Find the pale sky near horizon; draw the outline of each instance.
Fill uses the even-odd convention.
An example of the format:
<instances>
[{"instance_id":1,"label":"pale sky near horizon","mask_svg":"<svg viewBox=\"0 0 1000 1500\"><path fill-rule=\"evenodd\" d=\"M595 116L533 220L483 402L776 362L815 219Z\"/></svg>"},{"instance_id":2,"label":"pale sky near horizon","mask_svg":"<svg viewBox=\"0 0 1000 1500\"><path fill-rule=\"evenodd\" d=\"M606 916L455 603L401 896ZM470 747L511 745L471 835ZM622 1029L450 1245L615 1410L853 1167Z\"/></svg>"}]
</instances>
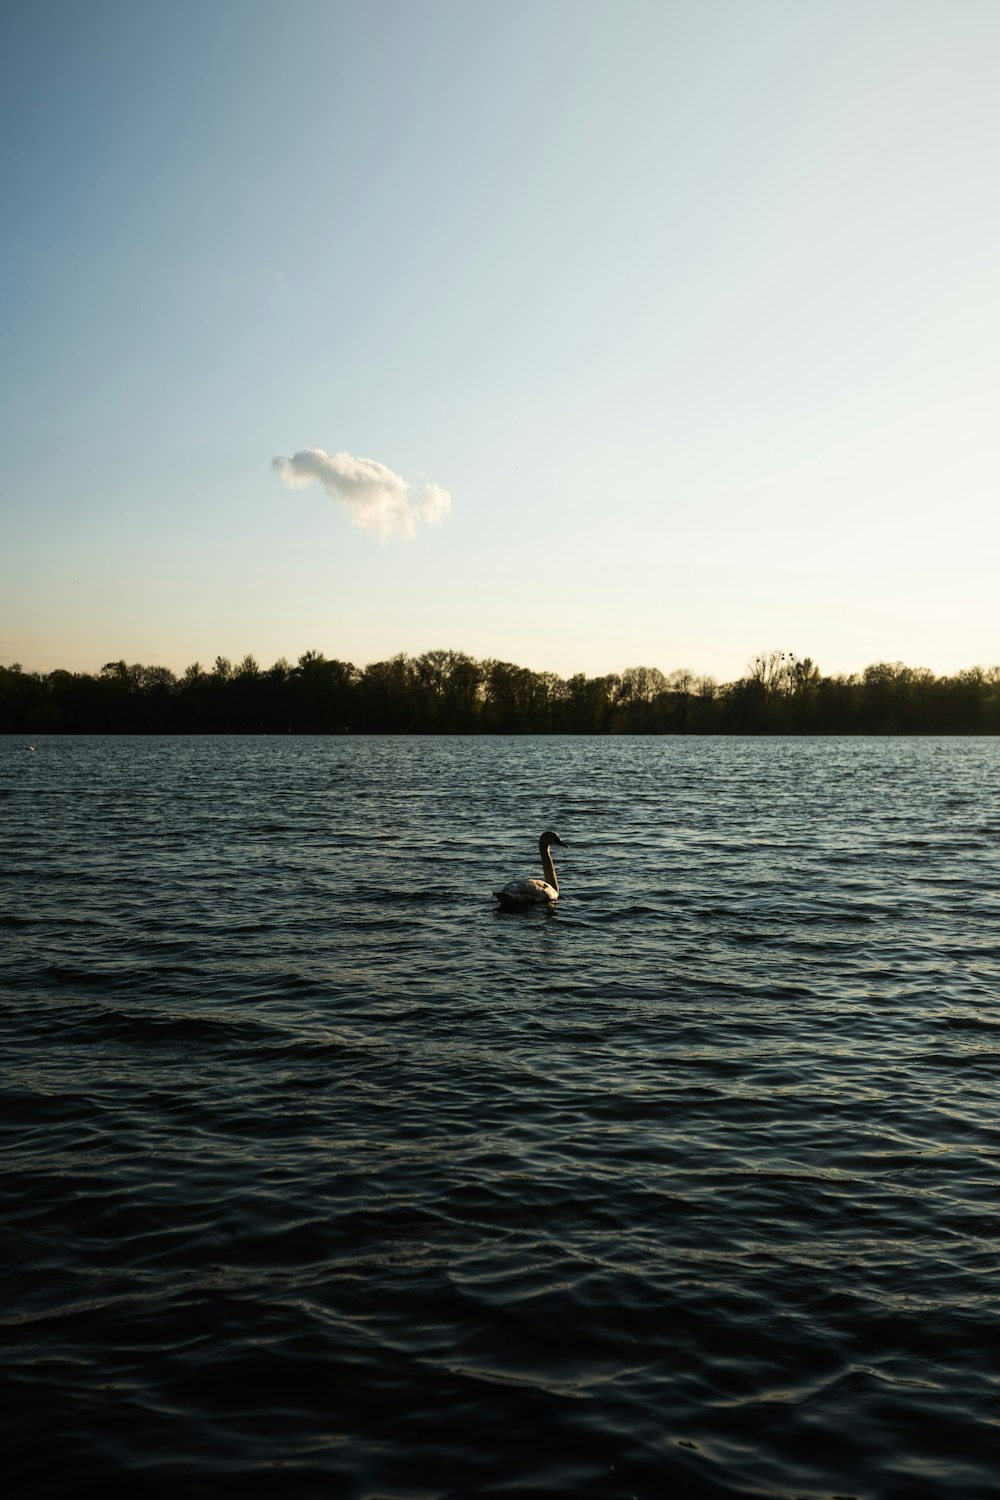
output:
<instances>
[{"instance_id":1,"label":"pale sky near horizon","mask_svg":"<svg viewBox=\"0 0 1000 1500\"><path fill-rule=\"evenodd\" d=\"M894 659L942 673L1000 662L1000 192L1000 6L989 0L249 0L6 0L2 13L0 284L0 663L93 672L112 658L173 667L252 653L262 665L312 649L359 664L442 646L561 673L601 674L639 664L737 678L755 654L776 647L812 657L827 674Z\"/></svg>"}]
</instances>

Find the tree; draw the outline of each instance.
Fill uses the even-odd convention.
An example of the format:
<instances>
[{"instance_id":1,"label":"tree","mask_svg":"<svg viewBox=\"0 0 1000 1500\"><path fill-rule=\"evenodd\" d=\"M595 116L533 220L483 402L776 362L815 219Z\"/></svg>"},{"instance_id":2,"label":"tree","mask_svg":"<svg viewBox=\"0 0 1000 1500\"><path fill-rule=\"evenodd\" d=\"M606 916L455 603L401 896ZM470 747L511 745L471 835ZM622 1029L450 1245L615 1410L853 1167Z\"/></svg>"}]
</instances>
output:
<instances>
[{"instance_id":1,"label":"tree","mask_svg":"<svg viewBox=\"0 0 1000 1500\"><path fill-rule=\"evenodd\" d=\"M643 732L653 728L653 705L667 691L667 679L659 668L638 666L625 669L620 678L619 699L620 714L618 718L619 727L626 732Z\"/></svg>"},{"instance_id":2,"label":"tree","mask_svg":"<svg viewBox=\"0 0 1000 1500\"><path fill-rule=\"evenodd\" d=\"M322 652L308 650L299 659L296 667L290 670L288 679L290 688L289 725L300 732L321 733L342 732L350 726L363 727L356 712L357 685L360 675L352 664L335 660L327 661Z\"/></svg>"}]
</instances>

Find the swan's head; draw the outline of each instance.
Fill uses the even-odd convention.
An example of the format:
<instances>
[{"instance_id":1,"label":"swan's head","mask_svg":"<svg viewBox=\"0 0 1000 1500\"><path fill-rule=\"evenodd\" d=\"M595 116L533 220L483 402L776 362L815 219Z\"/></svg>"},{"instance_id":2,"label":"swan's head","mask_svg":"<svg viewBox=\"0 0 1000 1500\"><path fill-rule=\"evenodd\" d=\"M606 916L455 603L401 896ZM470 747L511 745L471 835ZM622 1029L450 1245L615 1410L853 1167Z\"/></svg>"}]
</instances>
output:
<instances>
[{"instance_id":1,"label":"swan's head","mask_svg":"<svg viewBox=\"0 0 1000 1500\"><path fill-rule=\"evenodd\" d=\"M547 849L553 844L565 847L564 843L555 832L550 830L543 833L540 838L539 843L540 849Z\"/></svg>"}]
</instances>

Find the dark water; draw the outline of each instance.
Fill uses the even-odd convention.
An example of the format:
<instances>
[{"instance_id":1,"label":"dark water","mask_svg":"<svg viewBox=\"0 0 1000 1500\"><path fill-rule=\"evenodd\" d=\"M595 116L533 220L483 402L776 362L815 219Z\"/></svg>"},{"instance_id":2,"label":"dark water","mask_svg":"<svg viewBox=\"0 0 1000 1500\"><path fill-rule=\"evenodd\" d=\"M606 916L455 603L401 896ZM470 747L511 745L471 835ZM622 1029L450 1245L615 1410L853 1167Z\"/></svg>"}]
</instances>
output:
<instances>
[{"instance_id":1,"label":"dark water","mask_svg":"<svg viewBox=\"0 0 1000 1500\"><path fill-rule=\"evenodd\" d=\"M1000 740L742 740L80 739L0 740L0 927L4 1473L18 1495L371 1496L995 1497L1000 1489L1000 981L997 901ZM536 871L536 835L550 825L564 838L557 910L498 916L489 895L499 881Z\"/></svg>"}]
</instances>

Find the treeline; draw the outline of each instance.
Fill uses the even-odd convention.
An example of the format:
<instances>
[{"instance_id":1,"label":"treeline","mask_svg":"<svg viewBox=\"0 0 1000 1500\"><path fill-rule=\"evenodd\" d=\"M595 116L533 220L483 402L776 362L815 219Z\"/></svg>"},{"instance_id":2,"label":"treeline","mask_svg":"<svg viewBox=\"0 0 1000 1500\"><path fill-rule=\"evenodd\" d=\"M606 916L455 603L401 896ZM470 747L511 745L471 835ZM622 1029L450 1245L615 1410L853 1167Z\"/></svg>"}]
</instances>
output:
<instances>
[{"instance_id":1,"label":"treeline","mask_svg":"<svg viewBox=\"0 0 1000 1500\"><path fill-rule=\"evenodd\" d=\"M8 733L163 733L692 734L994 734L1000 732L1000 667L973 668L948 678L895 663L877 663L858 675L825 677L810 659L774 651L757 656L739 680L724 684L682 669L666 675L655 667L630 667L619 675L560 677L495 660L478 661L460 652L440 650L413 657L402 654L361 668L310 650L293 667L284 658L265 670L249 655L236 665L219 656L210 670L195 662L179 677L166 668L111 662L94 675L58 670L45 674L25 672L17 664L0 668L0 731Z\"/></svg>"}]
</instances>

